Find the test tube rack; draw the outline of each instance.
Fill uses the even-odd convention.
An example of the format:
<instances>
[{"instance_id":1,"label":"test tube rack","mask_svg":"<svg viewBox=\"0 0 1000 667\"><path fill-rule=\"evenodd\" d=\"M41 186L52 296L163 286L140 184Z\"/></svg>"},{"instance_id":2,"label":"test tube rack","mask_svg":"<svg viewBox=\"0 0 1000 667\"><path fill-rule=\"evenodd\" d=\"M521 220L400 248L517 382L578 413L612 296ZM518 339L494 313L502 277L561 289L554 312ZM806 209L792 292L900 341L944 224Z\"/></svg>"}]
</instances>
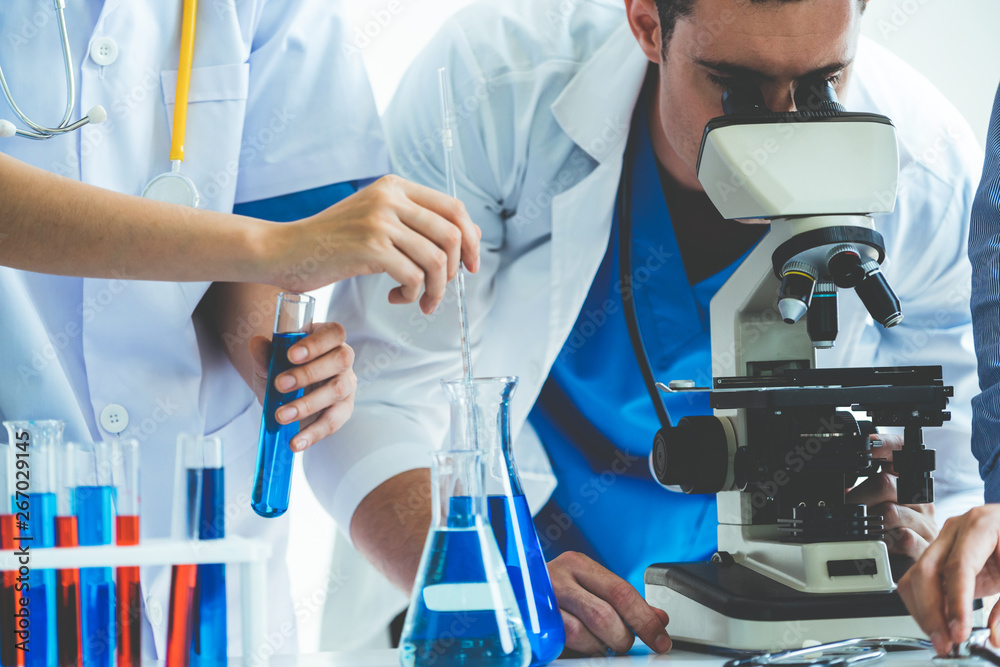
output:
<instances>
[{"instance_id":1,"label":"test tube rack","mask_svg":"<svg viewBox=\"0 0 1000 667\"><path fill-rule=\"evenodd\" d=\"M268 543L234 536L216 540L184 541L164 539L149 539L136 546L107 545L60 548L29 548L29 568L34 569L71 569L95 567L169 566L179 564L200 564L221 563L240 566L240 586L243 654L245 664L266 662L262 649L265 645L266 628L264 612L267 608L267 582L266 565L272 550ZM15 551L0 551L0 571L18 570L21 564Z\"/></svg>"}]
</instances>

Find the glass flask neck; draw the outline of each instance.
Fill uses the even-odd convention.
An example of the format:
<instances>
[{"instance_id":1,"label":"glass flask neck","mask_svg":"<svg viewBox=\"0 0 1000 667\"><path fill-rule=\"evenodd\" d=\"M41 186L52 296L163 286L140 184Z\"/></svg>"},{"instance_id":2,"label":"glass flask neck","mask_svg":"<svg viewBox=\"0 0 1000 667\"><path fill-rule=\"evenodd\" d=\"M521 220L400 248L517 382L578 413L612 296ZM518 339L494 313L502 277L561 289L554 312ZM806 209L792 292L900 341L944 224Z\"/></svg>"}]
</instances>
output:
<instances>
[{"instance_id":1,"label":"glass flask neck","mask_svg":"<svg viewBox=\"0 0 1000 667\"><path fill-rule=\"evenodd\" d=\"M451 403L451 434L453 450L478 449L484 453L485 493L489 495L523 495L519 478L514 462L510 424L510 401L518 382L517 377L500 377L453 380L442 383Z\"/></svg>"},{"instance_id":2,"label":"glass flask neck","mask_svg":"<svg viewBox=\"0 0 1000 667\"><path fill-rule=\"evenodd\" d=\"M434 510L432 521L432 529L454 529L475 528L477 524L484 521L485 509L483 490L483 475L482 452L475 450L439 451L433 455L432 468L432 502Z\"/></svg>"}]
</instances>

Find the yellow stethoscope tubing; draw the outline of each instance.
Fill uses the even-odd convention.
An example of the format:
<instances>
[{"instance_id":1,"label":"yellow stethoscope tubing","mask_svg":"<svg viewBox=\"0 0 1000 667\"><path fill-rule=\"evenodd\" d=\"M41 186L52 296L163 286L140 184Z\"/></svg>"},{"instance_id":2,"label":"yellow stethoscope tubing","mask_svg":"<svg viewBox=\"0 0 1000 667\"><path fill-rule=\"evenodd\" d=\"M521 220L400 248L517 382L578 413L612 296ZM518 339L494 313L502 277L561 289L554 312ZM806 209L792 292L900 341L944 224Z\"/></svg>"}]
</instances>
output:
<instances>
[{"instance_id":1,"label":"yellow stethoscope tubing","mask_svg":"<svg viewBox=\"0 0 1000 667\"><path fill-rule=\"evenodd\" d=\"M170 160L179 162L184 160L184 149L190 82L194 51L194 41L196 24L197 0L184 0L183 7L179 61L175 93L175 99Z\"/></svg>"}]
</instances>

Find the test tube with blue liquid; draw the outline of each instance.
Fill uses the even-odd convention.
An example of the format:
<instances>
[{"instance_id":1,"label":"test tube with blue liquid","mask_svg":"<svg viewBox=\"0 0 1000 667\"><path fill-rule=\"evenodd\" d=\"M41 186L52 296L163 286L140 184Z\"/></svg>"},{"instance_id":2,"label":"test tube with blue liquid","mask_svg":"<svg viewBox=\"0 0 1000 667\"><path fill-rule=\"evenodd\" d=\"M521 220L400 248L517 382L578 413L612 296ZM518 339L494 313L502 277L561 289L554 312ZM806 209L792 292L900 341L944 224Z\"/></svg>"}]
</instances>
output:
<instances>
[{"instance_id":1,"label":"test tube with blue liquid","mask_svg":"<svg viewBox=\"0 0 1000 667\"><path fill-rule=\"evenodd\" d=\"M251 504L254 511L261 516L271 518L282 515L288 508L294 456L290 448L290 441L299 431L299 421L284 425L277 422L275 414L279 408L301 397L305 391L301 388L287 393L280 392L275 385L276 377L294 366L288 358L288 351L295 344L307 336L312 326L315 299L307 295L288 293L283 293L278 296L270 363L260 431L254 483Z\"/></svg>"},{"instance_id":2,"label":"test tube with blue liquid","mask_svg":"<svg viewBox=\"0 0 1000 667\"><path fill-rule=\"evenodd\" d=\"M227 617L225 564L198 564L195 598L195 616L191 649L192 665L207 667L226 663L227 655ZM201 506L199 528L199 540L223 539L225 535L224 482L223 449L222 441L216 437L202 439L203 460Z\"/></svg>"},{"instance_id":3,"label":"test tube with blue liquid","mask_svg":"<svg viewBox=\"0 0 1000 667\"><path fill-rule=\"evenodd\" d=\"M116 643L115 582L112 568L108 567L80 569L81 623L83 642L83 662L88 667L114 667ZM82 483L77 485L74 494L75 510L78 522L80 546L110 545L114 543L114 496L112 444L108 442L96 442L92 448L92 456L88 455L87 473Z\"/></svg>"},{"instance_id":4,"label":"test tube with blue liquid","mask_svg":"<svg viewBox=\"0 0 1000 667\"><path fill-rule=\"evenodd\" d=\"M178 436L174 492L174 499L171 534L174 540L197 540L199 535L200 506L201 502L203 458L201 439L185 434ZM188 667L190 663L191 647L193 635L195 596L197 577L197 564L179 564L172 566L168 618L167 646L165 661L166 667Z\"/></svg>"},{"instance_id":5,"label":"test tube with blue liquid","mask_svg":"<svg viewBox=\"0 0 1000 667\"><path fill-rule=\"evenodd\" d=\"M61 446L64 423L60 420L4 422L13 446L9 451L15 483L15 496L12 509L17 519L21 543L32 549L56 547L55 524L57 487L55 456L57 447ZM27 598L30 617L30 646L24 657L25 667L58 667L57 609L56 602L56 571L31 568L28 580L29 588Z\"/></svg>"}]
</instances>

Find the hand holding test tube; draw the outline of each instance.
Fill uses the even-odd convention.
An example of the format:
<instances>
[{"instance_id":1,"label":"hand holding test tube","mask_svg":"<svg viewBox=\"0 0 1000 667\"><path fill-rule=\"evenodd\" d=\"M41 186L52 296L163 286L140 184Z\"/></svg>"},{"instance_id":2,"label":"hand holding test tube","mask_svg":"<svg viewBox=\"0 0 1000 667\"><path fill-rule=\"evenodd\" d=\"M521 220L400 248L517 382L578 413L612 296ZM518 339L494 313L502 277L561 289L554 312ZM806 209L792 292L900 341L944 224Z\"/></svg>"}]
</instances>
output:
<instances>
[{"instance_id":1,"label":"hand holding test tube","mask_svg":"<svg viewBox=\"0 0 1000 667\"><path fill-rule=\"evenodd\" d=\"M253 389L263 405L269 390L290 395L280 404L274 417L279 427L299 422L299 431L290 441L292 451L299 452L337 431L352 414L357 378L353 371L354 351L346 342L346 331L337 323L316 323L309 334L287 347L288 365L275 376L270 373L273 346L271 340L262 336L256 336L250 340L250 349L254 359L256 376L253 381ZM302 395L296 399L290 397L291 391Z\"/></svg>"},{"instance_id":2,"label":"hand holding test tube","mask_svg":"<svg viewBox=\"0 0 1000 667\"><path fill-rule=\"evenodd\" d=\"M284 393L277 387L276 378L293 367L288 355L291 347L306 337L312 326L315 299L309 296L282 292L278 297L271 356L266 392L263 404L263 411L251 504L255 512L261 516L271 518L279 516L287 510L290 494L290 485L294 459L290 444L299 431L299 421L283 424L277 421L276 415L285 405L302 397L304 389L300 388Z\"/></svg>"}]
</instances>

